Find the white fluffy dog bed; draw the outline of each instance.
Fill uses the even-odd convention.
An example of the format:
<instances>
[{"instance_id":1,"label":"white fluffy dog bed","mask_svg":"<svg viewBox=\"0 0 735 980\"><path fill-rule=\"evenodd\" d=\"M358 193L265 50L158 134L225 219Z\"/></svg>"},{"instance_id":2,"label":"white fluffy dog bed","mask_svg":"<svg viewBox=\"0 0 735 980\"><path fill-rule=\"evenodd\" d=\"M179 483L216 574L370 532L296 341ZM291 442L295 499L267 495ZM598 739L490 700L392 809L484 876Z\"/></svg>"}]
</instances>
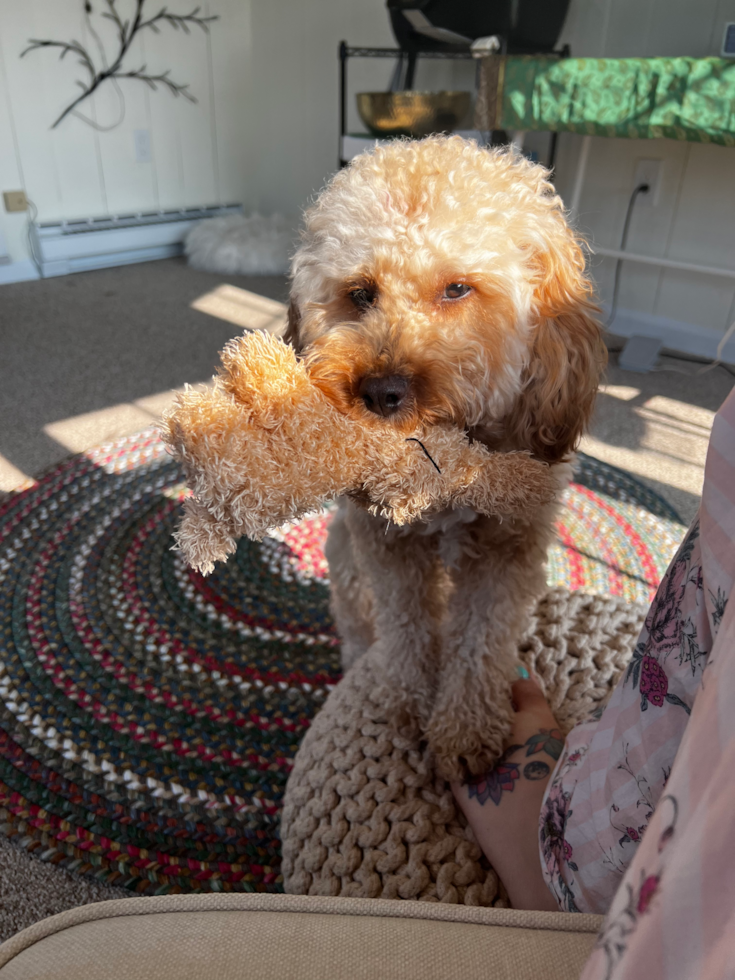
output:
<instances>
[{"instance_id":1,"label":"white fluffy dog bed","mask_svg":"<svg viewBox=\"0 0 735 980\"><path fill-rule=\"evenodd\" d=\"M286 219L279 215L265 216L255 213L249 216L234 215L203 220L190 231L185 241L185 251L190 265L198 269L226 274L248 274L253 275L282 274L288 271L290 250L292 243L292 231Z\"/></svg>"}]
</instances>

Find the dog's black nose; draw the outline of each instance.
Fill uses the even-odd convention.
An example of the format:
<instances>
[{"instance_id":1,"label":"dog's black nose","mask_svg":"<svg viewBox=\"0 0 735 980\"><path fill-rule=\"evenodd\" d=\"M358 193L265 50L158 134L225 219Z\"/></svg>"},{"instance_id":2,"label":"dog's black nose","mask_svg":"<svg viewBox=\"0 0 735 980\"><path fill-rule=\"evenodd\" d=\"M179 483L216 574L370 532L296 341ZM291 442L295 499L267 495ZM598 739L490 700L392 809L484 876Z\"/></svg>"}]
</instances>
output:
<instances>
[{"instance_id":1,"label":"dog's black nose","mask_svg":"<svg viewBox=\"0 0 735 980\"><path fill-rule=\"evenodd\" d=\"M368 410L384 417L388 417L398 411L408 391L409 379L399 376L374 376L364 378L359 387L359 394Z\"/></svg>"}]
</instances>

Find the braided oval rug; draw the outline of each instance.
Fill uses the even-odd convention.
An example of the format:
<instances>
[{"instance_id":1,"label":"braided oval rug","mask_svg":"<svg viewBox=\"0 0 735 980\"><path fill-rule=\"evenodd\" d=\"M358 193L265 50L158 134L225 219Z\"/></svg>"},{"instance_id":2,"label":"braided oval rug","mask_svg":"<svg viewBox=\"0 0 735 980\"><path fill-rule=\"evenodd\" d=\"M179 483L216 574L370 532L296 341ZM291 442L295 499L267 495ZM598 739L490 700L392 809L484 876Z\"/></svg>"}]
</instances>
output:
<instances>
[{"instance_id":1,"label":"braided oval rug","mask_svg":"<svg viewBox=\"0 0 735 980\"><path fill-rule=\"evenodd\" d=\"M152 429L68 460L0 504L0 832L44 860L144 894L190 891L282 891L278 823L283 792L295 752L311 719L339 678L339 651L328 613L328 586L322 549L328 513L285 528L261 544L242 541L236 555L206 580L188 568L170 546L184 491L181 474ZM621 596L631 602L650 598L684 531L668 505L626 474L584 457L559 524L559 542L550 555L550 584Z\"/></svg>"}]
</instances>

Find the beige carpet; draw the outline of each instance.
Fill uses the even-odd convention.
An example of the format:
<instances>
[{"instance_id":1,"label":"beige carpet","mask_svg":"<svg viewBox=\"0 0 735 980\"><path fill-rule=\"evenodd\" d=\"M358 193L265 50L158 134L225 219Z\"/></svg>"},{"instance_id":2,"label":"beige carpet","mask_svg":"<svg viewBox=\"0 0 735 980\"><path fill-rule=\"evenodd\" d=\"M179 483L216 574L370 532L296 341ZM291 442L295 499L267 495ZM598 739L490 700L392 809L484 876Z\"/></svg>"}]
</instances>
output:
<instances>
[{"instance_id":1,"label":"beige carpet","mask_svg":"<svg viewBox=\"0 0 735 980\"><path fill-rule=\"evenodd\" d=\"M244 326L270 326L275 308L288 295L285 277L226 277L189 269L183 260L173 259L37 281L0 286L1 353L0 366L0 490L12 489L20 480L44 470L72 453L141 429L152 422L168 402L171 389L210 379L221 347Z\"/></svg>"},{"instance_id":2,"label":"beige carpet","mask_svg":"<svg viewBox=\"0 0 735 980\"><path fill-rule=\"evenodd\" d=\"M133 897L133 893L124 889L107 886L92 879L76 875L35 858L26 851L12 844L0 833L0 942L37 921L71 908L108 899Z\"/></svg>"}]
</instances>

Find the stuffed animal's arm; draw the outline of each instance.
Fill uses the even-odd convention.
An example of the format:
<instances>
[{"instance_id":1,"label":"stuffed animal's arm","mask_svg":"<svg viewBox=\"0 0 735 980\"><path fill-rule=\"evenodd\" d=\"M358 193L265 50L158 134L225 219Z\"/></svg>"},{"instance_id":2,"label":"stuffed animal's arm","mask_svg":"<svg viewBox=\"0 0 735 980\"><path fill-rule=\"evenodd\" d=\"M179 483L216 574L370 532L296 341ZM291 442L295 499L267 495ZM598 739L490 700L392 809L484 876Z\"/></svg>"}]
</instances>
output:
<instances>
[{"instance_id":1,"label":"stuffed animal's arm","mask_svg":"<svg viewBox=\"0 0 735 980\"><path fill-rule=\"evenodd\" d=\"M465 435L454 427L432 426L404 439L405 445L395 457L392 467L374 467L365 478L364 489L372 503L371 510L399 525L412 522L447 507L469 506L483 514L501 518L527 518L542 505L554 499L560 488L559 476L550 466L534 459L526 452L492 453L480 444L470 443Z\"/></svg>"},{"instance_id":2,"label":"stuffed animal's arm","mask_svg":"<svg viewBox=\"0 0 735 980\"><path fill-rule=\"evenodd\" d=\"M559 483L550 468L522 453L492 454L479 444L470 444L464 432L452 426L428 426L408 435L377 419L360 422L341 414L310 380L304 365L281 340L256 331L231 342L222 354L222 369L211 390L184 392L163 422L163 434L174 455L182 461L193 496L185 505L185 515L175 538L188 561L206 574L217 560L226 560L241 535L261 539L268 531L320 507L327 500L348 492L369 500L371 508L397 524L406 524L448 506L468 505L487 515L520 518L555 496Z\"/></svg>"}]
</instances>

